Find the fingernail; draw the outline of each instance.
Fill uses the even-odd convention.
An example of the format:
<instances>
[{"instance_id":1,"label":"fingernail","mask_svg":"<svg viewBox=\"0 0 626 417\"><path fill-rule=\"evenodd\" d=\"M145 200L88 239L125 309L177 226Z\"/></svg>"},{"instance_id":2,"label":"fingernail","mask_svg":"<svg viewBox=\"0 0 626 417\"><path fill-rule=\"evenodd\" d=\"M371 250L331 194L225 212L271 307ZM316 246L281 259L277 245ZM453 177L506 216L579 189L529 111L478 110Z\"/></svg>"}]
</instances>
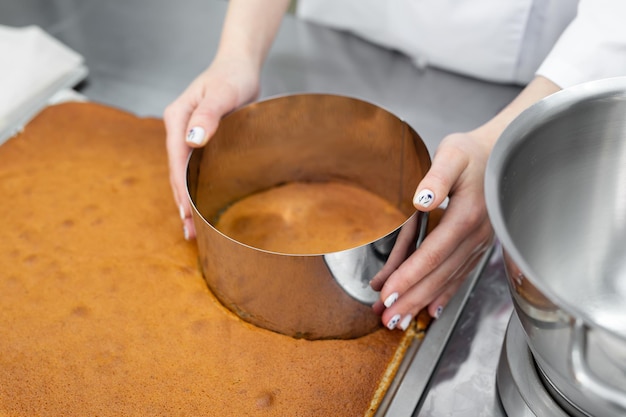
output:
<instances>
[{"instance_id":1,"label":"fingernail","mask_svg":"<svg viewBox=\"0 0 626 417\"><path fill-rule=\"evenodd\" d=\"M189 233L188 229L186 225L183 226L184 238L185 240L189 240Z\"/></svg>"},{"instance_id":2,"label":"fingernail","mask_svg":"<svg viewBox=\"0 0 626 417\"><path fill-rule=\"evenodd\" d=\"M182 204L180 204L179 207L179 213L181 220L185 220L186 216L184 208Z\"/></svg>"},{"instance_id":3,"label":"fingernail","mask_svg":"<svg viewBox=\"0 0 626 417\"><path fill-rule=\"evenodd\" d=\"M387 328L390 330L394 330L401 318L400 314L396 314L391 318L387 324Z\"/></svg>"},{"instance_id":4,"label":"fingernail","mask_svg":"<svg viewBox=\"0 0 626 417\"><path fill-rule=\"evenodd\" d=\"M205 135L205 130L201 127L195 127L191 129L190 129L187 136L186 141L189 142L199 145L204 141Z\"/></svg>"},{"instance_id":5,"label":"fingernail","mask_svg":"<svg viewBox=\"0 0 626 417\"><path fill-rule=\"evenodd\" d=\"M436 319L438 319L441 315L443 310L443 306L438 306L435 312L434 317Z\"/></svg>"},{"instance_id":6,"label":"fingernail","mask_svg":"<svg viewBox=\"0 0 626 417\"><path fill-rule=\"evenodd\" d=\"M391 294L384 300L384 303L385 307L389 308L390 307L397 301L398 297L398 293L396 292L395 292Z\"/></svg>"},{"instance_id":7,"label":"fingernail","mask_svg":"<svg viewBox=\"0 0 626 417\"><path fill-rule=\"evenodd\" d=\"M412 320L412 316L413 315L409 314L405 316L400 323L400 327L403 331L407 329L409 326Z\"/></svg>"},{"instance_id":8,"label":"fingernail","mask_svg":"<svg viewBox=\"0 0 626 417\"><path fill-rule=\"evenodd\" d=\"M431 190L425 189L423 189L418 193L414 196L413 203L416 206L421 206L425 208L430 206L432 203L434 199L434 194Z\"/></svg>"}]
</instances>

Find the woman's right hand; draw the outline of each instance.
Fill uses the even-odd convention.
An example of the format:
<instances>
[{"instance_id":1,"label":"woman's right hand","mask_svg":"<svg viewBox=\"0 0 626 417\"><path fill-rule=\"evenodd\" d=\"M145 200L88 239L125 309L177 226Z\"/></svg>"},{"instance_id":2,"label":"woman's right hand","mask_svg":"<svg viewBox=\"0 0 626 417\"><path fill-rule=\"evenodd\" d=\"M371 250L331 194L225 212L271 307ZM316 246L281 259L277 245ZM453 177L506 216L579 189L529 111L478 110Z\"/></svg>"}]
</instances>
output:
<instances>
[{"instance_id":1,"label":"woman's right hand","mask_svg":"<svg viewBox=\"0 0 626 417\"><path fill-rule=\"evenodd\" d=\"M204 146L215 132L222 116L242 105L255 99L259 91L259 75L256 65L245 59L230 57L222 57L217 59L187 87L181 95L165 109L164 116L166 131L166 144L169 163L170 182L183 225L184 238L188 240L195 238L195 231L191 215L191 207L187 197L185 174L187 159L192 148Z\"/></svg>"}]
</instances>

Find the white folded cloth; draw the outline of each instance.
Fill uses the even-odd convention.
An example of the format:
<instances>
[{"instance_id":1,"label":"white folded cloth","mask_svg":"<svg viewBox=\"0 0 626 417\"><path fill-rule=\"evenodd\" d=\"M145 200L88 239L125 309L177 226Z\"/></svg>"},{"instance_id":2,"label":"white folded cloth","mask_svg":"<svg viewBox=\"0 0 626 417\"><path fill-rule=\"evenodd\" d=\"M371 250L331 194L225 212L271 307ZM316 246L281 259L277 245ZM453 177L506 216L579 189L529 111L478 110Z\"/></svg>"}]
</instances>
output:
<instances>
[{"instance_id":1,"label":"white folded cloth","mask_svg":"<svg viewBox=\"0 0 626 417\"><path fill-rule=\"evenodd\" d=\"M82 56L36 26L30 26L18 28L0 25L0 141L11 135L47 104L48 100L61 90L73 86L86 76L87 72Z\"/></svg>"}]
</instances>

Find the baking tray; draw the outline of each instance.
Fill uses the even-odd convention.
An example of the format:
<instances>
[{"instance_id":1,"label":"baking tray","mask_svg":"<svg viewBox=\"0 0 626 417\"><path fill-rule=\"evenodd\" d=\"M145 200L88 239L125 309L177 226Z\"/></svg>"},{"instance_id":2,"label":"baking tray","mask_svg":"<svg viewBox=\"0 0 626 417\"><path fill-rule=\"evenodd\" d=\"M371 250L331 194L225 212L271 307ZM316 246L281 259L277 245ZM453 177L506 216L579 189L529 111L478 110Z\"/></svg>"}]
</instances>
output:
<instances>
[{"instance_id":1,"label":"baking tray","mask_svg":"<svg viewBox=\"0 0 626 417\"><path fill-rule=\"evenodd\" d=\"M431 382L445 348L453 332L457 322L475 286L483 272L494 250L493 245L483 256L478 264L468 276L463 284L446 306L439 318L431 322L423 337L415 337L408 346L395 374L373 417L408 417L417 415L427 394ZM86 77L88 71L84 66L76 70L69 76L37 95L35 99L15 111L12 115L16 116L11 125L0 127L0 145L23 128L31 119L50 103L50 99L58 92L73 86Z\"/></svg>"},{"instance_id":2,"label":"baking tray","mask_svg":"<svg viewBox=\"0 0 626 417\"><path fill-rule=\"evenodd\" d=\"M444 350L460 316L494 249L493 245L483 256L478 264L468 276L465 281L443 311L440 317L432 322L422 338L415 338L409 346L387 391L374 415L376 417L402 417L417 416L428 391L433 376L436 370Z\"/></svg>"}]
</instances>

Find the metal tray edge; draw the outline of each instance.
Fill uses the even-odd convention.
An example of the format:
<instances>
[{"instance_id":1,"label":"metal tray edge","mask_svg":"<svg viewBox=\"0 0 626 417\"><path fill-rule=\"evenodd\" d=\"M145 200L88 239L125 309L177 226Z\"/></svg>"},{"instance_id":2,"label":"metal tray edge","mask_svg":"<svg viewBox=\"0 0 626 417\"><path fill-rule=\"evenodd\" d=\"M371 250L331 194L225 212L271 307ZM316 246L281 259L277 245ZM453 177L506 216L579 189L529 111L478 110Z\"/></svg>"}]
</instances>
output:
<instances>
[{"instance_id":1,"label":"metal tray edge","mask_svg":"<svg viewBox=\"0 0 626 417\"><path fill-rule=\"evenodd\" d=\"M416 338L408 348L394 378L391 383L376 412L373 417L383 417L414 416L419 411L443 352L461 314L476 284L491 256L494 249L494 245L484 254L479 263L469 275L458 291L448 304L439 318L431 323L423 338Z\"/></svg>"}]
</instances>

